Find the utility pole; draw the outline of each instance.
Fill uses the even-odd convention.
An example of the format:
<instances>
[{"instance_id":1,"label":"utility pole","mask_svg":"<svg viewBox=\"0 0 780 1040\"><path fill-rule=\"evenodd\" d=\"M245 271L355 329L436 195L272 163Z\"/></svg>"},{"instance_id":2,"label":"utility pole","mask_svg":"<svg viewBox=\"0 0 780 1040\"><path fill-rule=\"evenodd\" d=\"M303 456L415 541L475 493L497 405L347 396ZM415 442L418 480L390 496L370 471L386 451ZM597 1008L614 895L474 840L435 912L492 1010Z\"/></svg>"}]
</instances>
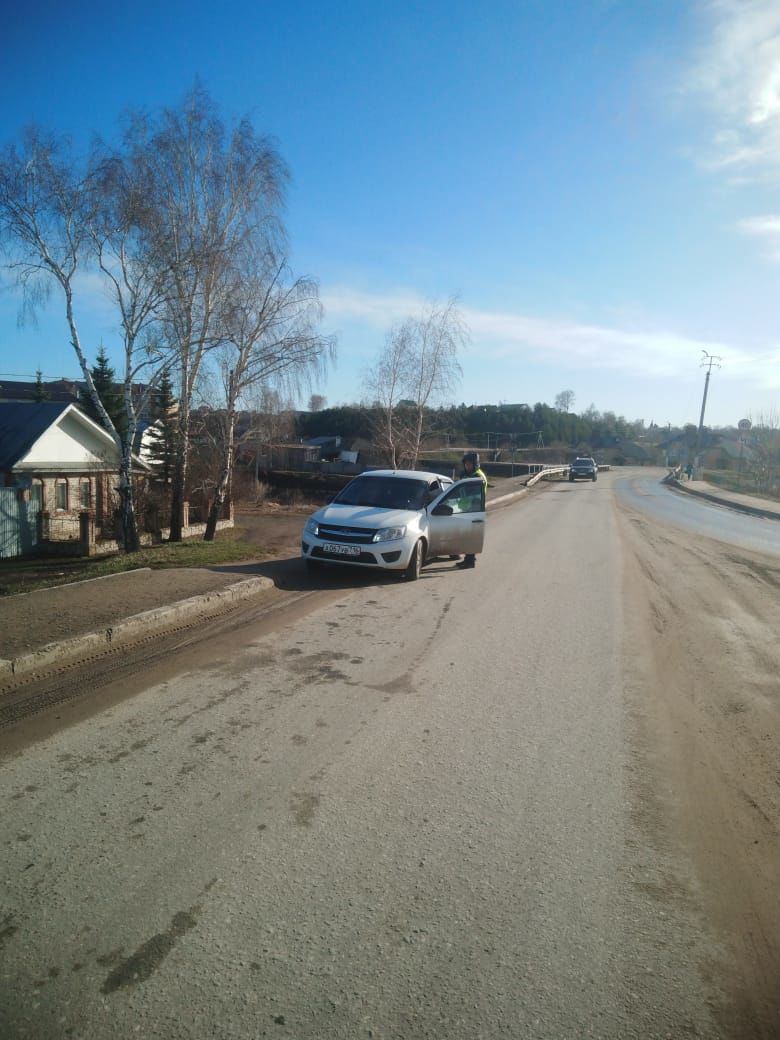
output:
<instances>
[{"instance_id":1,"label":"utility pole","mask_svg":"<svg viewBox=\"0 0 780 1040\"><path fill-rule=\"evenodd\" d=\"M721 357L712 355L705 351L702 351L702 358L700 363L700 367L706 368L705 380L700 418L697 435L697 451L696 466L697 470L702 448L702 437L704 420L710 377L713 366L714 367L720 368Z\"/></svg>"}]
</instances>

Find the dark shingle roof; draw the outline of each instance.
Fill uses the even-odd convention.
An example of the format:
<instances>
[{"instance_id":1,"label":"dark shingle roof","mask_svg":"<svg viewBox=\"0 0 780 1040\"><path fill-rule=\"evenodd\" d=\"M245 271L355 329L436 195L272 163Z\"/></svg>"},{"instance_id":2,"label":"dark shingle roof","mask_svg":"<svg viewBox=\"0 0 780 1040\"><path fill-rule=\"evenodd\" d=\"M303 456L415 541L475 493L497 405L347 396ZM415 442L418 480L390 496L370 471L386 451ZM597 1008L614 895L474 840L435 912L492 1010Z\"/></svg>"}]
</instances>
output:
<instances>
[{"instance_id":1,"label":"dark shingle roof","mask_svg":"<svg viewBox=\"0 0 780 1040\"><path fill-rule=\"evenodd\" d=\"M9 471L23 458L38 439L73 402L4 402L0 401L0 471Z\"/></svg>"},{"instance_id":2,"label":"dark shingle roof","mask_svg":"<svg viewBox=\"0 0 780 1040\"><path fill-rule=\"evenodd\" d=\"M64 379L43 382L42 387L46 395L47 402L78 402L85 394L85 384L79 381ZM21 402L36 401L36 395L40 389L36 382L2 379L0 383L0 401L12 401Z\"/></svg>"}]
</instances>

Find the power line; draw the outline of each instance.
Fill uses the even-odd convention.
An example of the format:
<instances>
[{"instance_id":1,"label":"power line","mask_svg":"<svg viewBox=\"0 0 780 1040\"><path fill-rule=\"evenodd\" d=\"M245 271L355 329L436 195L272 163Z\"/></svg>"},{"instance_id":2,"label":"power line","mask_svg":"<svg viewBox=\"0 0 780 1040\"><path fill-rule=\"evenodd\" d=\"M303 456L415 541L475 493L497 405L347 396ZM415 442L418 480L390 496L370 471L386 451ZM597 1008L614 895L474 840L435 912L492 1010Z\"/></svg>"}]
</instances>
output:
<instances>
[{"instance_id":1,"label":"power line","mask_svg":"<svg viewBox=\"0 0 780 1040\"><path fill-rule=\"evenodd\" d=\"M11 378L28 379L33 380L37 378L37 371L34 373L14 373L8 372L4 373L0 373L0 378ZM80 378L80 376L76 377L57 375L57 376L41 373L41 378L57 380L65 379L73 381Z\"/></svg>"}]
</instances>

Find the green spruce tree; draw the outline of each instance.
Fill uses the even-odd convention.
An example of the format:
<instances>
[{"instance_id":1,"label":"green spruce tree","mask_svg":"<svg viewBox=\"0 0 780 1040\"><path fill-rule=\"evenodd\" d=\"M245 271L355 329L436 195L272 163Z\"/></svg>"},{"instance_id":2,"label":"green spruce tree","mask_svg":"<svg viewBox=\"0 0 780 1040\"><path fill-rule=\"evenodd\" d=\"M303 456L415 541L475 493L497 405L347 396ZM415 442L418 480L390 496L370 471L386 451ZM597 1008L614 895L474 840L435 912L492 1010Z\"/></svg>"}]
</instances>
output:
<instances>
[{"instance_id":1,"label":"green spruce tree","mask_svg":"<svg viewBox=\"0 0 780 1040\"><path fill-rule=\"evenodd\" d=\"M99 397L106 411L114 424L117 431L123 438L127 427L127 417L122 394L116 383L114 370L109 362L102 343L96 358L96 363L90 371ZM82 405L83 410L92 418L102 425L102 420L88 397Z\"/></svg>"},{"instance_id":2,"label":"green spruce tree","mask_svg":"<svg viewBox=\"0 0 780 1040\"><path fill-rule=\"evenodd\" d=\"M171 486L178 447L178 403L173 392L173 385L168 370L163 373L158 387L153 397L153 402L151 411L153 426L149 433L149 461L153 464L155 473L154 478L156 482L166 488Z\"/></svg>"},{"instance_id":3,"label":"green spruce tree","mask_svg":"<svg viewBox=\"0 0 780 1040\"><path fill-rule=\"evenodd\" d=\"M35 386L33 392L33 400L38 403L43 402L48 400L50 396L46 385L43 381L41 369L39 367L36 371L36 377Z\"/></svg>"}]
</instances>

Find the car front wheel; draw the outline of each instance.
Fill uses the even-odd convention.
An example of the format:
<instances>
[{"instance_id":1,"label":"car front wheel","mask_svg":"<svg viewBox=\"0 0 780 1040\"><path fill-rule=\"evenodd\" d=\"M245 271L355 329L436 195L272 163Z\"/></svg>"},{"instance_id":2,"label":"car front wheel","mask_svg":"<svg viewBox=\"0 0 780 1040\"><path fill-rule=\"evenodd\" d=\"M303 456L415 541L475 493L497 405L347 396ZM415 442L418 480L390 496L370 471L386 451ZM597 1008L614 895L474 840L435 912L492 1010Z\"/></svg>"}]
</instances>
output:
<instances>
[{"instance_id":1,"label":"car front wheel","mask_svg":"<svg viewBox=\"0 0 780 1040\"><path fill-rule=\"evenodd\" d=\"M422 539L419 539L415 545L411 555L409 563L403 573L403 579L410 581L414 581L419 578L424 560L424 544Z\"/></svg>"}]
</instances>

